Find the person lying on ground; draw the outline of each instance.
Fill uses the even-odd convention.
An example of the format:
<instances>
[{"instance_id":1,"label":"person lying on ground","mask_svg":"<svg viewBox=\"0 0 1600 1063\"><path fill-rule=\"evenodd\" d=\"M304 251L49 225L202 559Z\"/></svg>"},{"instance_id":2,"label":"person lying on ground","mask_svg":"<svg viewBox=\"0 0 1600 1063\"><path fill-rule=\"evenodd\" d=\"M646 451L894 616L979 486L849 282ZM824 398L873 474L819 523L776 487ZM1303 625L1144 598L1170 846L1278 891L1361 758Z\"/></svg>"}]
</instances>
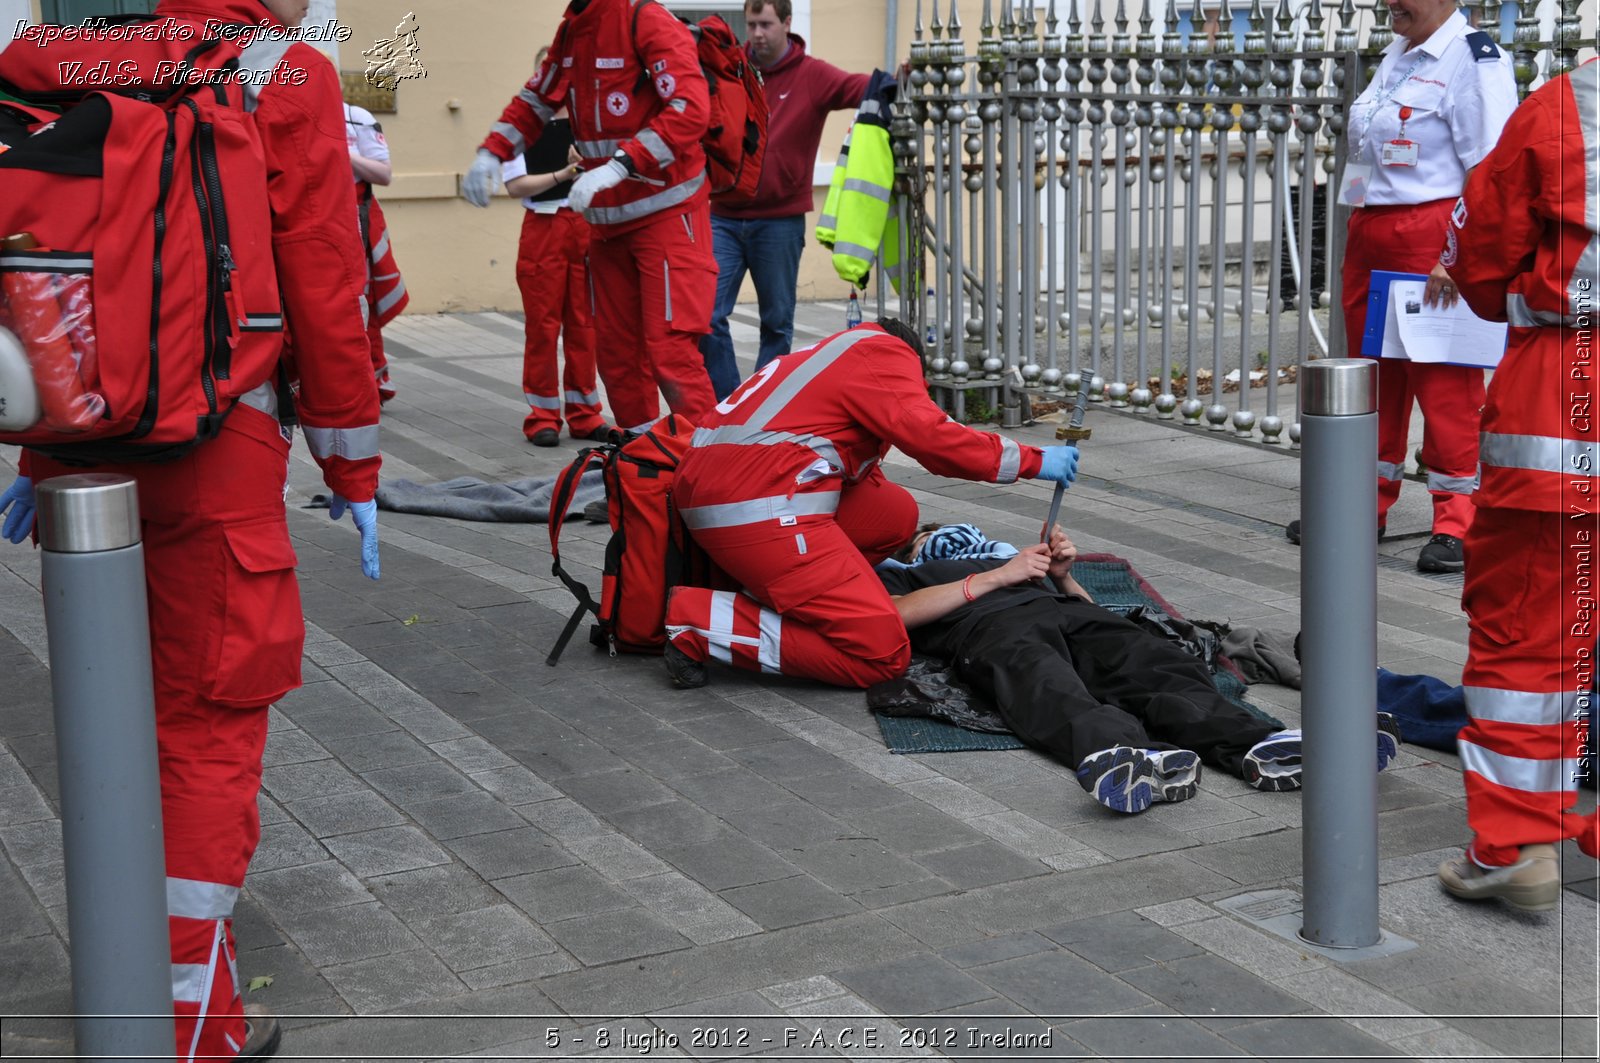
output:
<instances>
[{"instance_id":1,"label":"person lying on ground","mask_svg":"<svg viewBox=\"0 0 1600 1063\"><path fill-rule=\"evenodd\" d=\"M1075 768L1080 785L1099 803L1117 812L1139 813L1154 803L1182 801L1195 794L1203 761L1265 791L1293 791L1301 786L1301 731L1280 729L1227 699L1215 686L1203 661L1098 604L1071 573L1079 550L1058 525L1047 542L1021 548L990 540L972 525L926 526L877 571L907 628L915 651L949 660L956 675L992 704L1020 739ZM1382 770L1398 750L1398 734L1387 716L1377 720L1377 770Z\"/></svg>"}]
</instances>

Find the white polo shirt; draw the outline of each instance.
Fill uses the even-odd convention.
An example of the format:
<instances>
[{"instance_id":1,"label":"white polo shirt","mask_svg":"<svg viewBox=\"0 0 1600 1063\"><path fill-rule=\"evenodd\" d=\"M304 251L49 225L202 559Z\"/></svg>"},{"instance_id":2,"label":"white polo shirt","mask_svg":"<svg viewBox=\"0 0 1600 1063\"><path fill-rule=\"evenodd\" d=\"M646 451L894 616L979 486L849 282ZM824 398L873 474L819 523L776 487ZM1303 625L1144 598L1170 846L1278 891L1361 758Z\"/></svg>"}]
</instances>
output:
<instances>
[{"instance_id":1,"label":"white polo shirt","mask_svg":"<svg viewBox=\"0 0 1600 1063\"><path fill-rule=\"evenodd\" d=\"M1467 171L1490 153L1518 100L1510 55L1493 45L1495 55L1482 51L1487 35L1479 35L1477 52L1467 37L1475 32L1461 12L1456 11L1425 41L1408 51L1405 39L1397 38L1386 48L1375 76L1351 107L1351 143L1360 145L1350 161L1372 166L1365 201L1368 206L1414 204L1457 197L1463 189ZM1414 166L1380 165L1380 146L1398 138L1416 143L1419 163ZM1402 108L1409 108L1402 137Z\"/></svg>"},{"instance_id":2,"label":"white polo shirt","mask_svg":"<svg viewBox=\"0 0 1600 1063\"><path fill-rule=\"evenodd\" d=\"M390 153L380 126L371 112L358 106L344 104L347 147L363 158L375 161L390 162ZM358 177L353 179L360 182Z\"/></svg>"}]
</instances>

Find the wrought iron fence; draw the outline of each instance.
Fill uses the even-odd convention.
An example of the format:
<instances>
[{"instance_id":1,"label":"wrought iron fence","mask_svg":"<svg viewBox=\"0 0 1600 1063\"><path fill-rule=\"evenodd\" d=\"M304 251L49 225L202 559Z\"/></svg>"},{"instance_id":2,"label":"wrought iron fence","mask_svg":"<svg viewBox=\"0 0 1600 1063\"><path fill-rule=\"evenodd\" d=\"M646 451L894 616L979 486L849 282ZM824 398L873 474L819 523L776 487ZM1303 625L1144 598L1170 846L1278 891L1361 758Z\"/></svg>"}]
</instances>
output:
<instances>
[{"instance_id":1,"label":"wrought iron fence","mask_svg":"<svg viewBox=\"0 0 1600 1063\"><path fill-rule=\"evenodd\" d=\"M1296 439L1294 365L1345 347L1337 291L1344 217L1332 202L1344 156L1345 114L1393 35L1386 8L1287 0L1131 0L1085 0L1047 0L1042 16L1033 2L983 0L977 40L970 42L956 0L932 0L927 22L920 1L892 137L897 162L902 254L926 272L900 292L898 313L929 336L929 385L960 418L970 395L998 410L1002 424L1018 425L1042 399L1071 399L1086 380L1091 400L1273 444ZM1594 41L1593 0L1526 0L1520 6L1491 2L1467 4L1467 15L1511 52L1520 92L1570 68Z\"/></svg>"}]
</instances>

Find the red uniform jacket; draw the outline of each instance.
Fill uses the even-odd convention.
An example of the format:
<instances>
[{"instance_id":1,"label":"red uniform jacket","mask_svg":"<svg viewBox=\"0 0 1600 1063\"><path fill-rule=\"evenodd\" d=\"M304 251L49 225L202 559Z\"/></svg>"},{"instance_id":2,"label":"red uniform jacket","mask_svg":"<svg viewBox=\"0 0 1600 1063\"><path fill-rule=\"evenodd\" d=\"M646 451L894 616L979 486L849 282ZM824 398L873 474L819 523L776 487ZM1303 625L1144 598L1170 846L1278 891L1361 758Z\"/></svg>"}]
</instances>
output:
<instances>
[{"instance_id":1,"label":"red uniform jacket","mask_svg":"<svg viewBox=\"0 0 1600 1063\"><path fill-rule=\"evenodd\" d=\"M686 26L657 2L637 12L631 0L572 0L544 63L506 108L481 146L505 162L520 154L564 104L570 113L575 145L590 169L619 154L625 156L633 175L619 186L597 193L586 216L602 238L627 232L660 211L706 198L705 159L700 143L709 119L708 89L698 61L696 45Z\"/></svg>"},{"instance_id":2,"label":"red uniform jacket","mask_svg":"<svg viewBox=\"0 0 1600 1063\"><path fill-rule=\"evenodd\" d=\"M1541 87L1514 112L1493 152L1472 171L1454 215L1443 263L1476 315L1509 323L1508 350L1489 387L1482 422L1478 505L1525 510L1595 513L1600 510L1600 436L1596 429L1596 326L1600 321L1600 230L1594 197L1600 178L1600 65L1593 61Z\"/></svg>"},{"instance_id":3,"label":"red uniform jacket","mask_svg":"<svg viewBox=\"0 0 1600 1063\"><path fill-rule=\"evenodd\" d=\"M721 511L728 519L707 516L690 520L690 527L728 526L760 520L760 513L739 504L814 496L811 506L786 507L793 511L815 514L832 513L841 487L861 480L893 445L936 474L1004 484L1037 474L1042 458L1040 449L954 423L928 396L919 357L905 344L874 325L848 330L805 350L777 358L738 387L695 432L693 449L684 457L674 484L678 500L684 509L735 504ZM754 513L753 521L737 519Z\"/></svg>"}]
</instances>

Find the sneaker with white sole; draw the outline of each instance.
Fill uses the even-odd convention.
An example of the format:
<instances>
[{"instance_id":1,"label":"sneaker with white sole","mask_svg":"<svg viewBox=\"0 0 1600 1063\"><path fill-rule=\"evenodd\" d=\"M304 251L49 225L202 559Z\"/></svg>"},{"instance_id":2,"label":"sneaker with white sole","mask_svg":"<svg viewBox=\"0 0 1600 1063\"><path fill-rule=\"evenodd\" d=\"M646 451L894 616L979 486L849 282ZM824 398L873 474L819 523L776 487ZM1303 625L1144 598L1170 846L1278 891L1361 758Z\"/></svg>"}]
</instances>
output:
<instances>
[{"instance_id":1,"label":"sneaker with white sole","mask_svg":"<svg viewBox=\"0 0 1600 1063\"><path fill-rule=\"evenodd\" d=\"M1438 875L1441 885L1452 896L1469 901L1500 899L1517 909L1533 912L1547 911L1557 906L1562 886L1557 851L1553 844L1523 845L1517 862L1502 868L1485 868L1479 865L1465 852L1440 864Z\"/></svg>"},{"instance_id":2,"label":"sneaker with white sole","mask_svg":"<svg viewBox=\"0 0 1600 1063\"><path fill-rule=\"evenodd\" d=\"M1097 802L1114 811L1130 814L1145 811L1152 803L1181 801L1192 797L1196 791L1200 774L1199 757L1189 750L1149 750L1119 745L1097 752L1082 761L1076 773L1079 783Z\"/></svg>"},{"instance_id":3,"label":"sneaker with white sole","mask_svg":"<svg viewBox=\"0 0 1600 1063\"><path fill-rule=\"evenodd\" d=\"M1286 792L1300 789L1302 785L1302 732L1298 729L1275 732L1257 743L1246 753L1243 764L1243 777L1248 784L1259 790L1269 792Z\"/></svg>"},{"instance_id":4,"label":"sneaker with white sole","mask_svg":"<svg viewBox=\"0 0 1600 1063\"><path fill-rule=\"evenodd\" d=\"M1377 771L1382 772L1397 755L1402 741L1401 731L1395 718L1392 714L1381 712L1377 714Z\"/></svg>"},{"instance_id":5,"label":"sneaker with white sole","mask_svg":"<svg viewBox=\"0 0 1600 1063\"><path fill-rule=\"evenodd\" d=\"M1243 776L1250 785L1259 790L1270 792L1285 792L1301 789L1303 733L1298 729L1277 732L1268 736L1249 750L1244 759ZM1382 772L1398 753L1401 740L1399 728L1393 716L1387 713L1378 713L1376 725L1376 770Z\"/></svg>"}]
</instances>

